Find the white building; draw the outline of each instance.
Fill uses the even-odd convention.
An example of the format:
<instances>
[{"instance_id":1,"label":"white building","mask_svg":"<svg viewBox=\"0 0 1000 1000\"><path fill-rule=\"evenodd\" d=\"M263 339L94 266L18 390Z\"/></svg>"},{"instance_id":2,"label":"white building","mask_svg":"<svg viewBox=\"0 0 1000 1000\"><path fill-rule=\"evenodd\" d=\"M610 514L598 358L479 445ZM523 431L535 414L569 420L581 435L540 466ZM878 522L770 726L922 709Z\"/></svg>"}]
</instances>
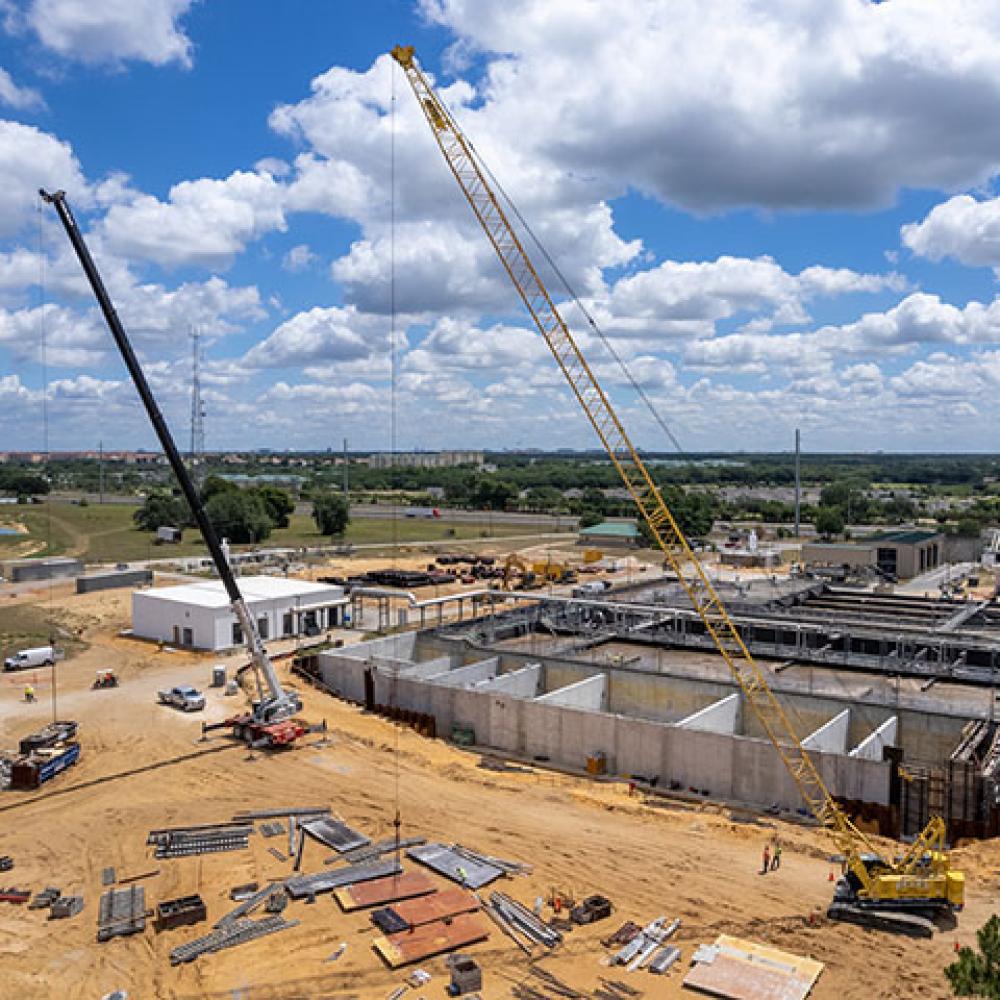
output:
<instances>
[{"instance_id":1,"label":"white building","mask_svg":"<svg viewBox=\"0 0 1000 1000\"><path fill-rule=\"evenodd\" d=\"M176 646L218 651L243 645L244 641L241 628L231 608L229 600L221 581L206 581L176 586L137 591L132 594L132 628L137 637L166 642ZM342 587L293 579L263 576L240 578L239 585L264 640L291 637L301 634L313 635L342 623L348 599Z\"/></svg>"}]
</instances>

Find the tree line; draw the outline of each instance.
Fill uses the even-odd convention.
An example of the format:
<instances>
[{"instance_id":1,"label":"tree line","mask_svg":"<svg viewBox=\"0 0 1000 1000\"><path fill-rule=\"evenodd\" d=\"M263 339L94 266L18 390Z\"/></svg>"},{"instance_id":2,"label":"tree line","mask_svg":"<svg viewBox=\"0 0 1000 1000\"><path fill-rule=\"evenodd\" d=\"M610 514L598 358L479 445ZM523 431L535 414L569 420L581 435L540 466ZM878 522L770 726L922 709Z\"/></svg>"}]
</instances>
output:
<instances>
[{"instance_id":1,"label":"tree line","mask_svg":"<svg viewBox=\"0 0 1000 1000\"><path fill-rule=\"evenodd\" d=\"M289 491L268 484L243 488L218 476L209 476L199 492L207 515L217 533L235 543L252 544L266 540L275 528L287 528L295 508L295 500ZM188 506L183 497L173 491L159 490L150 494L132 517L140 530L155 531L161 527L191 527L194 523ZM349 522L348 503L341 494L317 490L313 495L313 516L320 534L334 536L343 535Z\"/></svg>"}]
</instances>

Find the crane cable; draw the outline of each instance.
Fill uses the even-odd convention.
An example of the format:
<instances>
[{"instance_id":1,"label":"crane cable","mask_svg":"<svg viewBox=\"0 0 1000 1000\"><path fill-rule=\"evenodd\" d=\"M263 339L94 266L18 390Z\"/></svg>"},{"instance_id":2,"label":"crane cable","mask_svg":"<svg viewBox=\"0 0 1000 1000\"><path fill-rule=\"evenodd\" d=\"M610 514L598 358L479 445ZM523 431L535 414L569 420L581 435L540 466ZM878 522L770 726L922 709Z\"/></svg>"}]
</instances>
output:
<instances>
[{"instance_id":1,"label":"crane cable","mask_svg":"<svg viewBox=\"0 0 1000 1000\"><path fill-rule=\"evenodd\" d=\"M624 360L586 307L565 275L515 203L467 135L463 133L470 150L481 168L487 175L504 201L530 238L563 287L569 297L584 317L607 351L615 361L631 386L644 403L655 421L681 456L687 458L684 449ZM447 112L454 117L449 107Z\"/></svg>"},{"instance_id":2,"label":"crane cable","mask_svg":"<svg viewBox=\"0 0 1000 1000\"><path fill-rule=\"evenodd\" d=\"M52 472L50 448L48 407L49 385L47 354L47 325L46 264L42 205L40 201L37 206L38 220L39 296L40 352L39 358L42 378L42 404L43 450L45 475L49 485L49 494L46 499L46 555L52 557ZM50 672L50 692L53 724L58 719L54 621L54 580L50 575L47 589L49 644L53 651Z\"/></svg>"},{"instance_id":3,"label":"crane cable","mask_svg":"<svg viewBox=\"0 0 1000 1000\"><path fill-rule=\"evenodd\" d=\"M396 68L394 64L391 70L390 127L390 273L389 277L390 319L390 440L391 482L398 487L399 481L397 458L398 398L397 388L398 376L398 364L396 334L396 259L395 255L396 201ZM402 821L400 807L400 776L399 719L394 719L393 724L394 812L393 823L395 846L394 854L397 870L401 870L400 843ZM392 506L392 566L397 569L399 549L399 497L394 495ZM399 633L393 630L394 642L390 702L391 708L396 708L398 701L399 656L397 648ZM387 608L393 607L386 599ZM392 627L391 617L388 626Z\"/></svg>"}]
</instances>

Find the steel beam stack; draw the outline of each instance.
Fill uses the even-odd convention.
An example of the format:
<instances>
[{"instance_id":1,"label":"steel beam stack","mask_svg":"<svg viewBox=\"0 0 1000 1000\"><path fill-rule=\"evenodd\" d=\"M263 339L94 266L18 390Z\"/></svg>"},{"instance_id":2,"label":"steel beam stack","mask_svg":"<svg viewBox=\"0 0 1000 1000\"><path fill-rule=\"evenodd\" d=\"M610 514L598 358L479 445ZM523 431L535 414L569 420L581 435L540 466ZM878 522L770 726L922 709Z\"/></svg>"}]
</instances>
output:
<instances>
[{"instance_id":1,"label":"steel beam stack","mask_svg":"<svg viewBox=\"0 0 1000 1000\"><path fill-rule=\"evenodd\" d=\"M150 831L146 844L156 847L155 858L160 859L174 858L244 849L249 848L249 838L253 830L252 824L225 823L221 824Z\"/></svg>"},{"instance_id":2,"label":"steel beam stack","mask_svg":"<svg viewBox=\"0 0 1000 1000\"><path fill-rule=\"evenodd\" d=\"M146 910L144 888L136 884L126 888L109 890L101 895L99 906L97 940L102 942L116 936L125 936L144 931L148 914Z\"/></svg>"},{"instance_id":3,"label":"steel beam stack","mask_svg":"<svg viewBox=\"0 0 1000 1000\"><path fill-rule=\"evenodd\" d=\"M209 934L174 949L170 955L171 964L176 965L193 961L203 955L220 951L274 933L297 926L299 921L286 921L282 916L271 916L256 920L238 920Z\"/></svg>"},{"instance_id":4,"label":"steel beam stack","mask_svg":"<svg viewBox=\"0 0 1000 1000\"><path fill-rule=\"evenodd\" d=\"M502 892L491 892L489 899L488 908L505 924L513 930L519 932L531 941L549 948L553 948L562 941L562 935L544 922L524 906Z\"/></svg>"}]
</instances>

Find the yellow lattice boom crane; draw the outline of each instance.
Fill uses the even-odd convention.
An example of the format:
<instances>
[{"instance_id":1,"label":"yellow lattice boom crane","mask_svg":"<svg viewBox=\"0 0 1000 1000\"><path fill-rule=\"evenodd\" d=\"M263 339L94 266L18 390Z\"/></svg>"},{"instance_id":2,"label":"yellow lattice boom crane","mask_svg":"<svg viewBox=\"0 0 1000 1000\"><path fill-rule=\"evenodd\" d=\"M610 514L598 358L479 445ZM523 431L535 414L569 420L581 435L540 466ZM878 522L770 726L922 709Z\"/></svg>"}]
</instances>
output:
<instances>
[{"instance_id":1,"label":"yellow lattice boom crane","mask_svg":"<svg viewBox=\"0 0 1000 1000\"><path fill-rule=\"evenodd\" d=\"M701 563L693 551L554 302L502 206L475 151L415 60L413 46L397 46L391 53L406 75L440 150L480 224L654 538L681 583L715 645L816 820L826 828L847 864L830 911L830 916L918 933L928 917L960 909L964 901L964 875L951 869L945 846L946 826L935 816L900 858L886 858L835 801L758 664L754 660Z\"/></svg>"}]
</instances>

